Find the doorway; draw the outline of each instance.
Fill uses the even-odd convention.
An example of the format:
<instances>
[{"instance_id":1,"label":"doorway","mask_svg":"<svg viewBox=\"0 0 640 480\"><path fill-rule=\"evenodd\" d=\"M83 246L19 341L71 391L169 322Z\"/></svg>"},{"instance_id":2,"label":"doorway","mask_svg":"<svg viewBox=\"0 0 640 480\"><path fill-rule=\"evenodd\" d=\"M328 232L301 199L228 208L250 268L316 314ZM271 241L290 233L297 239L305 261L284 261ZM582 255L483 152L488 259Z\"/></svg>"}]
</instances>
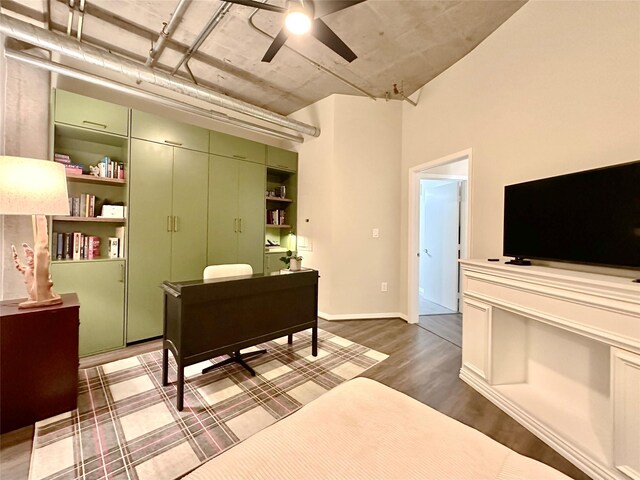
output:
<instances>
[{"instance_id":1,"label":"doorway","mask_svg":"<svg viewBox=\"0 0 640 480\"><path fill-rule=\"evenodd\" d=\"M419 275L419 316L457 313L459 309L459 275L458 260L460 256L460 220L462 180L452 179L422 178L420 182Z\"/></svg>"},{"instance_id":2,"label":"doorway","mask_svg":"<svg viewBox=\"0 0 640 480\"><path fill-rule=\"evenodd\" d=\"M468 201L470 186L468 181L471 169L471 149L414 167L409 171L409 214L408 297L409 323L421 323L420 318L431 317L431 322L457 318L457 323L460 324L460 271L458 259L468 257L468 248L470 236L469 221L470 207Z\"/></svg>"}]
</instances>

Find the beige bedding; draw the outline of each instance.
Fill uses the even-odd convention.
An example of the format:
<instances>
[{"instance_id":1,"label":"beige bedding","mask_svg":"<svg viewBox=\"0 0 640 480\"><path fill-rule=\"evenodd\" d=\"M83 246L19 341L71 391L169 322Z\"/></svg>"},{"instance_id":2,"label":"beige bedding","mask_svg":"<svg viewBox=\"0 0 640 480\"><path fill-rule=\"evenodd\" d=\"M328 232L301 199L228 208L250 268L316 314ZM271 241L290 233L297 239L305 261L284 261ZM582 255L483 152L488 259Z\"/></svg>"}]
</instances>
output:
<instances>
[{"instance_id":1,"label":"beige bedding","mask_svg":"<svg viewBox=\"0 0 640 480\"><path fill-rule=\"evenodd\" d=\"M357 378L335 388L288 417L265 429L204 464L188 476L187 480L224 479L276 479L280 480L323 479L500 479L569 479L565 475L541 463L516 453L479 432L452 419L401 393L369 379Z\"/></svg>"}]
</instances>

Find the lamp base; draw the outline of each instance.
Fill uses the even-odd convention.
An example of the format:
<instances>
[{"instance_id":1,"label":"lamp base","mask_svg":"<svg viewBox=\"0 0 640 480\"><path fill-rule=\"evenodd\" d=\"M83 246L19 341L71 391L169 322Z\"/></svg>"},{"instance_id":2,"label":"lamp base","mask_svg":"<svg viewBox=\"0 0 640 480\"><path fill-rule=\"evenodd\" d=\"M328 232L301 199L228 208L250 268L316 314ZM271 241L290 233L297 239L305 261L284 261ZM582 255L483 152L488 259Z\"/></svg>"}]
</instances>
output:
<instances>
[{"instance_id":1,"label":"lamp base","mask_svg":"<svg viewBox=\"0 0 640 480\"><path fill-rule=\"evenodd\" d=\"M62 299L59 295L56 295L52 298L38 301L36 300L27 300L19 304L17 308L23 309L43 307L55 305L64 303Z\"/></svg>"}]
</instances>

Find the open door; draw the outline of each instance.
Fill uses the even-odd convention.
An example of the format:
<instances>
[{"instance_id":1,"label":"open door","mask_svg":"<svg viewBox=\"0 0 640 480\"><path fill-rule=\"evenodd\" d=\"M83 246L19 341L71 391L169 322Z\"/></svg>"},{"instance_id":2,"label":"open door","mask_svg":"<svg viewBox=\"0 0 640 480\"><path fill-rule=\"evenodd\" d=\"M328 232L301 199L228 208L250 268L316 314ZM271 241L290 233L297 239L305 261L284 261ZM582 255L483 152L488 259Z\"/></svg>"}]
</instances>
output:
<instances>
[{"instance_id":1,"label":"open door","mask_svg":"<svg viewBox=\"0 0 640 480\"><path fill-rule=\"evenodd\" d=\"M432 180L426 179L421 181L422 191L421 197L420 256L420 295L428 302L434 303L454 312L458 312L458 271L460 220L460 203L459 196L460 182L456 180Z\"/></svg>"}]
</instances>

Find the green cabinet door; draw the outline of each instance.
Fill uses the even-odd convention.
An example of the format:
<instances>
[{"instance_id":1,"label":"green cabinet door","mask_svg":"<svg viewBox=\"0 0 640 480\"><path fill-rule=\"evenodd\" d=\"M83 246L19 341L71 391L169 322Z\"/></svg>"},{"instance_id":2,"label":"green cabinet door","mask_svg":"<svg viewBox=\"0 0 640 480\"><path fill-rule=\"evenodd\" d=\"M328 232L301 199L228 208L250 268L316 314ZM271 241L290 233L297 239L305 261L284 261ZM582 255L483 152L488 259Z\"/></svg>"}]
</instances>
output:
<instances>
[{"instance_id":1,"label":"green cabinet door","mask_svg":"<svg viewBox=\"0 0 640 480\"><path fill-rule=\"evenodd\" d=\"M266 171L263 165L242 161L237 162L238 170L238 215L239 219L238 246L238 263L247 263L252 266L254 273L263 273L264 246L265 240L265 203Z\"/></svg>"},{"instance_id":2,"label":"green cabinet door","mask_svg":"<svg viewBox=\"0 0 640 480\"><path fill-rule=\"evenodd\" d=\"M150 142L132 139L129 172L129 221L127 321L127 342L131 342L162 335L163 295L159 285L164 281L170 279L171 259L171 227L173 159L173 148Z\"/></svg>"},{"instance_id":3,"label":"green cabinet door","mask_svg":"<svg viewBox=\"0 0 640 480\"><path fill-rule=\"evenodd\" d=\"M55 262L51 264L51 274L55 283L54 290L58 293L77 293L80 303L79 355L84 356L124 346L124 260L95 260L93 261L79 261Z\"/></svg>"},{"instance_id":4,"label":"green cabinet door","mask_svg":"<svg viewBox=\"0 0 640 480\"><path fill-rule=\"evenodd\" d=\"M278 272L279 270L288 268L286 264L280 260L281 257L286 256L286 252L280 252L278 253L269 253L265 254L264 258L265 264L265 269L264 273L267 275L274 272Z\"/></svg>"},{"instance_id":5,"label":"green cabinet door","mask_svg":"<svg viewBox=\"0 0 640 480\"><path fill-rule=\"evenodd\" d=\"M210 131L210 141L209 152L213 154L264 164L266 160L266 145L242 138L213 131Z\"/></svg>"},{"instance_id":6,"label":"green cabinet door","mask_svg":"<svg viewBox=\"0 0 640 480\"><path fill-rule=\"evenodd\" d=\"M267 164L269 168L273 168L279 170L293 172L297 172L298 157L298 153L271 146L267 146Z\"/></svg>"},{"instance_id":7,"label":"green cabinet door","mask_svg":"<svg viewBox=\"0 0 640 480\"><path fill-rule=\"evenodd\" d=\"M208 152L209 144L209 131L205 129L195 126L186 124L170 119L135 110L132 111L131 132L131 136L135 138L148 140L169 145L195 150L203 152Z\"/></svg>"},{"instance_id":8,"label":"green cabinet door","mask_svg":"<svg viewBox=\"0 0 640 480\"><path fill-rule=\"evenodd\" d=\"M174 153L173 186L173 203L174 231L172 235L171 264L171 280L178 281L202 278L203 271L207 264L207 226L208 180L209 156L204 153L175 148Z\"/></svg>"},{"instance_id":9,"label":"green cabinet door","mask_svg":"<svg viewBox=\"0 0 640 480\"><path fill-rule=\"evenodd\" d=\"M55 97L55 121L58 122L78 126L97 131L113 133L126 136L128 133L128 108L123 106L113 104L68 92L61 90L56 90Z\"/></svg>"},{"instance_id":10,"label":"green cabinet door","mask_svg":"<svg viewBox=\"0 0 640 480\"><path fill-rule=\"evenodd\" d=\"M208 241L207 256L207 265L237 263L238 249L237 233L239 229L238 202L238 161L231 158L210 154L209 183Z\"/></svg>"}]
</instances>

